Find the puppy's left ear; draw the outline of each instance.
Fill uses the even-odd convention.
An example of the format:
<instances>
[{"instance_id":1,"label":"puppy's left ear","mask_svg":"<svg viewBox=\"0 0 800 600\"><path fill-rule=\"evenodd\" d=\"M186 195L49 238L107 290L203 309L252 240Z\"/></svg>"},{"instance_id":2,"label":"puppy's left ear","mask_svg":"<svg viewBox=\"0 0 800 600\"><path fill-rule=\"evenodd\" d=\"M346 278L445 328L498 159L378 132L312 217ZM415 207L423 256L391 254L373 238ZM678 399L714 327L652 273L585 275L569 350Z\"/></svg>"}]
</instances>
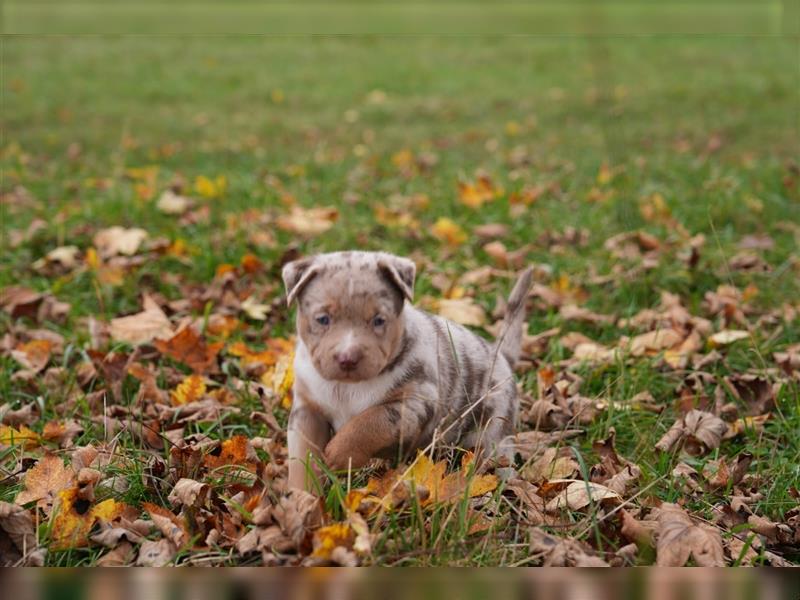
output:
<instances>
[{"instance_id":1,"label":"puppy's left ear","mask_svg":"<svg viewBox=\"0 0 800 600\"><path fill-rule=\"evenodd\" d=\"M314 257L290 261L282 268L282 276L286 289L286 300L289 307L299 295L302 290L317 273L319 269L314 264Z\"/></svg>"},{"instance_id":2,"label":"puppy's left ear","mask_svg":"<svg viewBox=\"0 0 800 600\"><path fill-rule=\"evenodd\" d=\"M415 263L409 259L386 254L378 260L378 267L399 289L405 298L412 302L416 270Z\"/></svg>"}]
</instances>

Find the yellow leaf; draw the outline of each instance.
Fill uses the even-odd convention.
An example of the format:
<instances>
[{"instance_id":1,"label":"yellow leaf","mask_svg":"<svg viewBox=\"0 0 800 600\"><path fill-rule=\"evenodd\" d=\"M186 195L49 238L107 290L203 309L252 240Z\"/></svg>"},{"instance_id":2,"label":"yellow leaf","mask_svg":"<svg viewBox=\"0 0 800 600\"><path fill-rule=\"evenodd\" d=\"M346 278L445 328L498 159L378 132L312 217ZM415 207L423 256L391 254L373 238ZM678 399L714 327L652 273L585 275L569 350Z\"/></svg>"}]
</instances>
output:
<instances>
[{"instance_id":1,"label":"yellow leaf","mask_svg":"<svg viewBox=\"0 0 800 600\"><path fill-rule=\"evenodd\" d=\"M205 395L206 391L205 378L201 375L194 374L186 377L176 388L171 394L171 397L173 405L182 405L197 401Z\"/></svg>"},{"instance_id":2,"label":"yellow leaf","mask_svg":"<svg viewBox=\"0 0 800 600\"><path fill-rule=\"evenodd\" d=\"M459 199L461 203L470 208L477 209L481 207L484 203L493 201L496 193L489 178L484 176L479 178L476 182L458 182L459 194Z\"/></svg>"},{"instance_id":3,"label":"yellow leaf","mask_svg":"<svg viewBox=\"0 0 800 600\"><path fill-rule=\"evenodd\" d=\"M294 351L284 354L276 361L275 365L264 373L261 378L262 383L273 391L280 400L283 407L287 409L291 407L292 399L291 393L294 380L294 372L293 368L294 356Z\"/></svg>"},{"instance_id":4,"label":"yellow leaf","mask_svg":"<svg viewBox=\"0 0 800 600\"><path fill-rule=\"evenodd\" d=\"M447 244L452 246L456 246L464 243L467 239L467 235L461 227L449 218L443 217L437 220L431 230L434 237Z\"/></svg>"},{"instance_id":5,"label":"yellow leaf","mask_svg":"<svg viewBox=\"0 0 800 600\"><path fill-rule=\"evenodd\" d=\"M40 442L40 438L38 434L27 427L23 425L16 429L12 427L4 425L0 425L0 445L11 446L20 445L28 449L38 446Z\"/></svg>"},{"instance_id":6,"label":"yellow leaf","mask_svg":"<svg viewBox=\"0 0 800 600\"><path fill-rule=\"evenodd\" d=\"M220 175L213 179L201 175L195 178L195 190L197 194L205 198L214 199L221 197L224 193L227 187L227 180L224 175Z\"/></svg>"},{"instance_id":7,"label":"yellow leaf","mask_svg":"<svg viewBox=\"0 0 800 600\"><path fill-rule=\"evenodd\" d=\"M612 181L613 177L613 172L607 163L602 163L598 171L597 177L597 181L598 185L606 185Z\"/></svg>"},{"instance_id":8,"label":"yellow leaf","mask_svg":"<svg viewBox=\"0 0 800 600\"><path fill-rule=\"evenodd\" d=\"M445 461L434 463L427 455L420 453L410 468L390 471L380 479L370 479L366 487L350 493L346 500L349 510L355 510L363 504L374 508L381 507L387 510L396 505L395 499L403 497L403 482L412 486L416 491L421 506L428 507L441 503L452 503L460 500L465 496L474 497L489 493L497 487L498 479L495 475L479 475L469 473L473 458L471 453L466 454L459 470L445 475L446 465Z\"/></svg>"},{"instance_id":9,"label":"yellow leaf","mask_svg":"<svg viewBox=\"0 0 800 600\"><path fill-rule=\"evenodd\" d=\"M232 355L241 358L242 365L246 367L251 365L260 364L266 366L274 366L278 360L278 355L274 350L270 349L262 351L255 351L248 348L244 342L239 341L230 345L227 351Z\"/></svg>"},{"instance_id":10,"label":"yellow leaf","mask_svg":"<svg viewBox=\"0 0 800 600\"><path fill-rule=\"evenodd\" d=\"M127 507L124 503L117 502L113 499L109 499L91 507L88 502L79 498L79 490L77 486L63 490L58 494L59 502L57 511L53 513L52 522L52 537L50 548L54 550L82 547L89 545L89 536L95 524L98 520L109 522L120 516Z\"/></svg>"},{"instance_id":11,"label":"yellow leaf","mask_svg":"<svg viewBox=\"0 0 800 600\"><path fill-rule=\"evenodd\" d=\"M313 539L313 552L312 556L326 560L331 559L331 554L336 547L351 547L355 537L355 533L348 522L341 522L322 527L315 532Z\"/></svg>"},{"instance_id":12,"label":"yellow leaf","mask_svg":"<svg viewBox=\"0 0 800 600\"><path fill-rule=\"evenodd\" d=\"M85 261L87 265L90 269L97 270L100 266L100 261L97 250L93 247L91 247L86 251Z\"/></svg>"}]
</instances>

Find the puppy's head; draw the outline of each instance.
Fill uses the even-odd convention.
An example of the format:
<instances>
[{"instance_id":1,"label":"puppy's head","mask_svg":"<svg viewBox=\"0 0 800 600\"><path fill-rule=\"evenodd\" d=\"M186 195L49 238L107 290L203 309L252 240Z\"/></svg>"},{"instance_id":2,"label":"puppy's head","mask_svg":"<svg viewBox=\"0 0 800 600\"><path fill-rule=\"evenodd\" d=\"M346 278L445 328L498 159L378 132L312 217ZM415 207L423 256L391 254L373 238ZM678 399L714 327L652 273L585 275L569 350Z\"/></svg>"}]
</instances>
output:
<instances>
[{"instance_id":1,"label":"puppy's head","mask_svg":"<svg viewBox=\"0 0 800 600\"><path fill-rule=\"evenodd\" d=\"M416 265L411 260L384 253L354 252L324 254L288 263L283 269L283 278L286 286L288 303L298 302L298 334L310 352L315 368L325 379L351 382L367 380L378 375L396 354L402 341L404 328L402 316L405 299L412 300Z\"/></svg>"}]
</instances>

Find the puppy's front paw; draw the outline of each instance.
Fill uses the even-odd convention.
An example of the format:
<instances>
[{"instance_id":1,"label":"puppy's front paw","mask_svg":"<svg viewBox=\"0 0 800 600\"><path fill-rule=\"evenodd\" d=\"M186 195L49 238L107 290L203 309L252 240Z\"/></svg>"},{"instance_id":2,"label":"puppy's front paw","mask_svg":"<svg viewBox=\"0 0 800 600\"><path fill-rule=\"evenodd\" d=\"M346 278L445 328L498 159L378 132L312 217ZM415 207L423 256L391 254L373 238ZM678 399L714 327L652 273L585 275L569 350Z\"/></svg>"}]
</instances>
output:
<instances>
[{"instance_id":1,"label":"puppy's front paw","mask_svg":"<svg viewBox=\"0 0 800 600\"><path fill-rule=\"evenodd\" d=\"M324 453L325 461L329 468L336 471L341 470L345 470L349 467L354 469L362 467L369 461L370 457L365 455L346 440L335 437L327 444Z\"/></svg>"}]
</instances>

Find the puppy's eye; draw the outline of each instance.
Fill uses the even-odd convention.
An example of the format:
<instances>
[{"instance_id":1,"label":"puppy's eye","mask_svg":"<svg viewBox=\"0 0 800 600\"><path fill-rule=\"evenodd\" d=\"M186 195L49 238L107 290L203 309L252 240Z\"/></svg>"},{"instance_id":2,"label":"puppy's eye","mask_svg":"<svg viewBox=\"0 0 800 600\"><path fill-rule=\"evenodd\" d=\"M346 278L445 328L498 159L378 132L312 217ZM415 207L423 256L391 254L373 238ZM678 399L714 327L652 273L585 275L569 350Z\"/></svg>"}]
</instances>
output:
<instances>
[{"instance_id":1,"label":"puppy's eye","mask_svg":"<svg viewBox=\"0 0 800 600\"><path fill-rule=\"evenodd\" d=\"M386 322L385 318L379 315L378 315L373 318L373 319L372 323L373 327L382 327Z\"/></svg>"},{"instance_id":2,"label":"puppy's eye","mask_svg":"<svg viewBox=\"0 0 800 600\"><path fill-rule=\"evenodd\" d=\"M324 314L316 317L316 322L323 326L328 326L330 323L330 318L328 315Z\"/></svg>"}]
</instances>

